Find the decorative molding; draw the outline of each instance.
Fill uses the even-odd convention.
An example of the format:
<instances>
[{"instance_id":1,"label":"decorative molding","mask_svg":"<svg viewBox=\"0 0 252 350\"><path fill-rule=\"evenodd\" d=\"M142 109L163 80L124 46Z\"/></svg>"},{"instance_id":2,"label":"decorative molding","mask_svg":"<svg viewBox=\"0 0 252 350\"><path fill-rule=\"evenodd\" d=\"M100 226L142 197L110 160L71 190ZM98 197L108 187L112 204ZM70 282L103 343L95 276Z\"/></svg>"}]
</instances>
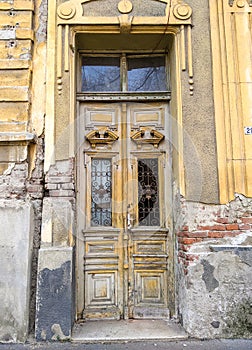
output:
<instances>
[{"instance_id":1,"label":"decorative molding","mask_svg":"<svg viewBox=\"0 0 252 350\"><path fill-rule=\"evenodd\" d=\"M75 16L76 12L76 7L73 1L67 1L58 6L57 13L60 18L64 20L69 20L73 18Z\"/></svg>"},{"instance_id":2,"label":"decorative molding","mask_svg":"<svg viewBox=\"0 0 252 350\"><path fill-rule=\"evenodd\" d=\"M236 0L236 4L238 8L242 8L246 6L246 4L247 2L249 6L252 7L252 0ZM228 0L229 6L233 7L235 0Z\"/></svg>"},{"instance_id":3,"label":"decorative molding","mask_svg":"<svg viewBox=\"0 0 252 350\"><path fill-rule=\"evenodd\" d=\"M107 128L102 128L94 130L93 130L89 132L86 136L86 138L89 142L90 143L92 148L94 148L98 145L109 145L113 143L118 139L118 135L109 129Z\"/></svg>"},{"instance_id":4,"label":"decorative molding","mask_svg":"<svg viewBox=\"0 0 252 350\"><path fill-rule=\"evenodd\" d=\"M227 203L235 198L235 193L239 193L247 197L252 197L252 137L244 134L244 127L251 125L251 81L252 77L251 54L251 45L252 35L251 30L247 29L251 27L251 9L248 5L248 1L233 1L234 7L230 8L231 2L222 2L218 0L209 0L211 31L213 70L213 79L216 134L220 201L222 204ZM241 7L245 4L244 8L237 6L238 3Z\"/></svg>"},{"instance_id":5,"label":"decorative molding","mask_svg":"<svg viewBox=\"0 0 252 350\"><path fill-rule=\"evenodd\" d=\"M130 17L126 14L122 14L124 15L119 16L120 26L120 32L123 34L129 34L131 30L132 22L133 18L131 15Z\"/></svg>"},{"instance_id":6,"label":"decorative molding","mask_svg":"<svg viewBox=\"0 0 252 350\"><path fill-rule=\"evenodd\" d=\"M181 4L181 3L174 6L173 11L174 16L178 19L181 20L186 20L190 18L192 14L192 10L190 6L188 4L184 3Z\"/></svg>"},{"instance_id":7,"label":"decorative molding","mask_svg":"<svg viewBox=\"0 0 252 350\"><path fill-rule=\"evenodd\" d=\"M18 144L23 145L27 145L31 143L36 143L36 135L32 133L26 132L0 132L0 145L14 145Z\"/></svg>"},{"instance_id":8,"label":"decorative molding","mask_svg":"<svg viewBox=\"0 0 252 350\"><path fill-rule=\"evenodd\" d=\"M70 27L76 26L85 25L86 29L93 25L97 32L97 26L102 29L102 26L114 26L115 30L119 29L120 33L125 34L129 34L133 29L153 27L161 29L163 27L166 33L174 33L178 34L178 30L180 27L181 45L182 70L188 70L188 81L190 88L190 95L193 95L193 73L192 50L192 33L191 29L192 19L192 9L184 0L156 0L158 2L166 5L164 16L155 16L151 17L143 15L139 16L133 15L134 11L133 5L130 0L120 0L115 4L118 14L117 16L104 17L102 16L85 16L85 12L82 5L96 0L69 0L60 4L57 8L57 86L58 94L62 95L63 83L62 76L64 71L69 71L69 57L71 53L71 49L69 43ZM100 1L96 1L98 7ZM130 12L133 14L129 16Z\"/></svg>"},{"instance_id":9,"label":"decorative molding","mask_svg":"<svg viewBox=\"0 0 252 350\"><path fill-rule=\"evenodd\" d=\"M118 4L118 8L119 12L121 12L123 14L127 14L131 12L133 8L133 6L131 2L132 1L126 0L121 0Z\"/></svg>"},{"instance_id":10,"label":"decorative molding","mask_svg":"<svg viewBox=\"0 0 252 350\"><path fill-rule=\"evenodd\" d=\"M160 142L164 139L165 136L160 132L154 129L148 128L141 128L137 131L135 131L131 133L131 139L140 147L144 144L151 144L156 148L158 147Z\"/></svg>"}]
</instances>

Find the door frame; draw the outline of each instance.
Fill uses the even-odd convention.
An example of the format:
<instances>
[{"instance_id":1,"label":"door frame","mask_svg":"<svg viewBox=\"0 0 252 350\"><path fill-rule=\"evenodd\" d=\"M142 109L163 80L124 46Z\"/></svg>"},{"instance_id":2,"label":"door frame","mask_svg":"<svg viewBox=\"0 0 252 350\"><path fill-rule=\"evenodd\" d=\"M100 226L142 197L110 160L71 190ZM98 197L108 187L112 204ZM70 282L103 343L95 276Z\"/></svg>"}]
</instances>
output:
<instances>
[{"instance_id":1,"label":"door frame","mask_svg":"<svg viewBox=\"0 0 252 350\"><path fill-rule=\"evenodd\" d=\"M173 169L170 174L177 187L182 195L185 193L184 171L183 158L183 141L182 118L182 103L181 80L181 63L180 59L181 51L181 32L175 27L166 27L167 33L173 36L173 41L169 58L169 62L171 69L170 83L173 91L170 102L170 112L172 117L170 135L171 152L173 164L169 166ZM79 164L80 158L80 149L81 139L77 130L79 130L79 106L82 101L87 101L82 97L78 96L76 87L80 84L78 72L80 71L80 51L75 51L75 61L71 60L72 66L71 73L74 89L74 93L70 95L75 99L70 99L72 107L70 111L74 111L75 125L72 136L75 141L76 168L77 186L77 204L80 200L80 190L84 187L80 180L81 176ZM173 237L173 220L172 213L169 214L169 224L171 228L169 232L169 239L172 243L169 247L168 253L171 258L168 260L169 282L173 287L172 291L169 288L169 307L171 316L177 317L176 280L175 272L176 246L175 237ZM78 203L77 208L77 226L76 235L77 241L76 245L78 251L78 239L82 240L81 228L83 225L83 212ZM77 34L83 33L84 34L98 32L91 27L84 30L80 27L75 27L72 32L74 41L73 48L77 45L75 41ZM78 301L84 299L84 291L80 291L78 299L78 291L76 294L76 319L80 318L80 314L82 311L82 302ZM142 33L147 35L152 32L159 33L164 35L163 29L160 27L152 31L152 27L148 28L141 28L137 33ZM78 266L82 266L82 262L77 253L76 262L76 291L81 290L78 281ZM114 101L125 101L125 98L122 92L115 97ZM113 33L113 31L107 31L103 29L97 33ZM174 201L174 194L170 193L171 203ZM105 94L103 100L109 96ZM115 29L114 33L118 31Z\"/></svg>"}]
</instances>

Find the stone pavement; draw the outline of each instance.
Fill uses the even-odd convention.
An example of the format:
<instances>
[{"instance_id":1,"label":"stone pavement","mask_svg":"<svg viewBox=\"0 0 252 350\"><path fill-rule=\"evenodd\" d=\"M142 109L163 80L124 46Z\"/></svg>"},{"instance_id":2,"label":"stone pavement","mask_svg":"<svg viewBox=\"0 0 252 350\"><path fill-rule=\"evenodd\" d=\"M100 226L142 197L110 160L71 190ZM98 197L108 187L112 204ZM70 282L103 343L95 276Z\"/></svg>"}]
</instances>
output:
<instances>
[{"instance_id":1,"label":"stone pavement","mask_svg":"<svg viewBox=\"0 0 252 350\"><path fill-rule=\"evenodd\" d=\"M147 342L145 341L140 342L104 343L106 344L98 343L91 343L87 344L79 343L62 342L46 343L37 343L31 342L25 345L19 344L0 344L0 350L252 350L252 340L239 340L207 340L203 341L199 340L191 340L169 341L157 341L155 342L151 341Z\"/></svg>"}]
</instances>

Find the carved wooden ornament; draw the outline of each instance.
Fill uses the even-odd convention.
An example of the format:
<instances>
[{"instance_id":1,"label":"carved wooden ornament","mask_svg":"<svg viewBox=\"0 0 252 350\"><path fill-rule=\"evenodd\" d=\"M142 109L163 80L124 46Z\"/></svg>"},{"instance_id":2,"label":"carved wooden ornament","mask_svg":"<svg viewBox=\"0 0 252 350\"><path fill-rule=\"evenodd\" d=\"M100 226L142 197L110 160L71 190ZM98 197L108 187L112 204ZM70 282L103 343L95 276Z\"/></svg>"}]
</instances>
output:
<instances>
[{"instance_id":1,"label":"carved wooden ornament","mask_svg":"<svg viewBox=\"0 0 252 350\"><path fill-rule=\"evenodd\" d=\"M92 148L94 148L98 145L109 145L113 143L118 139L118 135L112 131L107 128L100 128L102 129L98 129L90 131L86 136L86 138L89 142L90 143Z\"/></svg>"},{"instance_id":2,"label":"carved wooden ornament","mask_svg":"<svg viewBox=\"0 0 252 350\"><path fill-rule=\"evenodd\" d=\"M140 130L136 131L131 134L131 139L140 147L144 144L151 144L156 148L158 147L160 142L164 139L164 135L158 131L154 129L148 128L140 128Z\"/></svg>"}]
</instances>

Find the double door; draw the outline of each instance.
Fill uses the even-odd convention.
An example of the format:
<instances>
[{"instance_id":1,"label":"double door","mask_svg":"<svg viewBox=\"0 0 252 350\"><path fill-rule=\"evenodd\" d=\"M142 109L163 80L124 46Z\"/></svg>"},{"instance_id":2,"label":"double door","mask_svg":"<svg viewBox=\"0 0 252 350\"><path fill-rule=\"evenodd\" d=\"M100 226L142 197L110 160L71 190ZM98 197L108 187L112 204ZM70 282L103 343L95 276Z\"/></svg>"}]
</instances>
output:
<instances>
[{"instance_id":1,"label":"double door","mask_svg":"<svg viewBox=\"0 0 252 350\"><path fill-rule=\"evenodd\" d=\"M173 291L172 282L173 278L172 257L171 203L170 156L168 105L162 102L137 103L131 102L103 103L79 102L79 125L78 130L80 142L78 183L79 189L78 206L79 210L77 250L78 256L78 317L87 320L91 319L168 318Z\"/></svg>"}]
</instances>

